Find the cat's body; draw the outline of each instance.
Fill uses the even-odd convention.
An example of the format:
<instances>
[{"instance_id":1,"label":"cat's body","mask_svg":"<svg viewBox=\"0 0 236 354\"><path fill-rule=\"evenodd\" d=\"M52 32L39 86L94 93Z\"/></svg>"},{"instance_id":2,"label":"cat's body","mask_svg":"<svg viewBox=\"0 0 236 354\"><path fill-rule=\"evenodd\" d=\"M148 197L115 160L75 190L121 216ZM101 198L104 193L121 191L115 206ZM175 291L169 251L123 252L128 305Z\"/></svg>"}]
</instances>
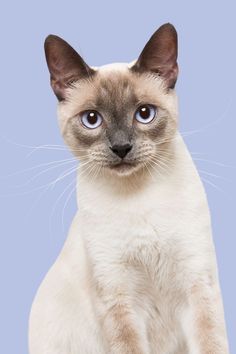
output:
<instances>
[{"instance_id":1,"label":"cat's body","mask_svg":"<svg viewBox=\"0 0 236 354\"><path fill-rule=\"evenodd\" d=\"M30 354L227 354L228 350L214 248L212 241L210 219L204 190L197 172L183 141L178 132L172 132L171 138L165 139L160 150L168 158L168 169L149 169L149 174L141 170L134 174L131 182L130 176L118 178L116 173L107 174L97 173L91 178L86 177L86 167L82 166L78 173L77 199L79 209L75 217L67 240L60 255L43 282L32 307L30 325ZM159 102L165 101L165 107L172 118L176 119L177 114L176 97L174 91L166 95L160 90L160 81L151 79L150 86L155 85L160 91L158 97ZM59 108L60 125L66 140L72 138L65 126L66 119L73 116L77 100L74 95L69 104L62 104ZM126 76L130 66L126 65L114 65L100 68L100 76ZM76 86L78 92L82 87ZM86 94L92 93L87 89Z\"/></svg>"}]
</instances>

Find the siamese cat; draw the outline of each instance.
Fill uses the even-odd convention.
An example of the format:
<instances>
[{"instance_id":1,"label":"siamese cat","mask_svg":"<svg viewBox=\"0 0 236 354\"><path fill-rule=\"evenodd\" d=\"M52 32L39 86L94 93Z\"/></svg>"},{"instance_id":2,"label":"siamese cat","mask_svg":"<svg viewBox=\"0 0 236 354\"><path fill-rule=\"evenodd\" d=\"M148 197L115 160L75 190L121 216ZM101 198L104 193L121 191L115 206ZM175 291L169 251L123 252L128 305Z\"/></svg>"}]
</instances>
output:
<instances>
[{"instance_id":1,"label":"siamese cat","mask_svg":"<svg viewBox=\"0 0 236 354\"><path fill-rule=\"evenodd\" d=\"M177 56L177 32L171 24L164 24L152 35L137 60L130 63L118 63L97 67L90 67L74 49L62 39L51 34L45 40L45 52L53 90L58 99L58 113L61 132L68 146L78 159L77 194L78 208L63 249L38 290L30 315L29 342L30 354L229 354L215 253L211 233L211 224L205 192L192 159L178 131L178 112L175 85L178 73Z\"/></svg>"}]
</instances>

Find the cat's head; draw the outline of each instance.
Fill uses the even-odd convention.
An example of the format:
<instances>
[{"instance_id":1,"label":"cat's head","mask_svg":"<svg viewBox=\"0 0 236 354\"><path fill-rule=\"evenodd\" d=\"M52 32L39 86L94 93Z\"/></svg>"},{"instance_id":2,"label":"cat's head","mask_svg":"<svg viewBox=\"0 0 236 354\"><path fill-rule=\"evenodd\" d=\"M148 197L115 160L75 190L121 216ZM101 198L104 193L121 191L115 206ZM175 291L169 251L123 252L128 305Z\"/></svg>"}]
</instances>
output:
<instances>
[{"instance_id":1,"label":"cat's head","mask_svg":"<svg viewBox=\"0 0 236 354\"><path fill-rule=\"evenodd\" d=\"M47 37L45 43L45 50L47 62L51 77L51 86L59 101L58 113L61 131L65 141L87 171L95 170L118 176L129 176L142 170L150 173L151 168L158 169L162 172L167 164L170 147L176 132L177 108L176 97L174 89L178 74L177 57L177 34L175 28L170 24L165 24L156 31L146 45L137 60L129 64L111 64L96 68L88 66L77 52L62 39L53 35Z\"/></svg>"}]
</instances>

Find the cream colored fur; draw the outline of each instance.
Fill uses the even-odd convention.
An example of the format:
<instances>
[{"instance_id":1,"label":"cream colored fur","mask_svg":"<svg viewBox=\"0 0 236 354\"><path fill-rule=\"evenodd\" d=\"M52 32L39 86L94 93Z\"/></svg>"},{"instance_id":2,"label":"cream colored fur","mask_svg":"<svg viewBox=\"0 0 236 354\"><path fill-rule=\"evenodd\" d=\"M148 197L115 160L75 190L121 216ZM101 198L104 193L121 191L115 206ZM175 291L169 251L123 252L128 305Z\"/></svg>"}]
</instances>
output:
<instances>
[{"instance_id":1,"label":"cream colored fur","mask_svg":"<svg viewBox=\"0 0 236 354\"><path fill-rule=\"evenodd\" d=\"M93 180L87 180L86 174L78 173L77 194L79 208L62 251L41 285L33 304L30 319L30 333L29 338L30 354L228 354L228 349L214 248L212 240L210 220L206 196L198 174L181 136L177 133L170 146L175 156L170 172L160 176L155 170L147 176L142 186L137 179L138 189L126 187L112 175L108 178L100 176ZM75 107L72 99L68 105L59 104L59 116L62 133L66 118L74 114ZM162 97L173 118L177 120L177 101L174 91ZM108 70L125 70L125 66L115 65L98 69L105 73Z\"/></svg>"}]
</instances>

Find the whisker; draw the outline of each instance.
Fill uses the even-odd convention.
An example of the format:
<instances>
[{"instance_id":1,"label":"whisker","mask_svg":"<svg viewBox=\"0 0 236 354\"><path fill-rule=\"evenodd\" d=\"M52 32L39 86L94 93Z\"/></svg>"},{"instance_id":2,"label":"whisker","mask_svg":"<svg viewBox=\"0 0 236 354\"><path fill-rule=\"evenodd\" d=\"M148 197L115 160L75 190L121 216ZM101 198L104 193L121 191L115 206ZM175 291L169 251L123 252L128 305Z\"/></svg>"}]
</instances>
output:
<instances>
[{"instance_id":1,"label":"whisker","mask_svg":"<svg viewBox=\"0 0 236 354\"><path fill-rule=\"evenodd\" d=\"M60 147L44 145L39 146L35 147L34 147L32 151L28 153L25 157L26 159L30 158L33 154L39 150L49 150L58 151L56 150L61 151L68 151L70 150L66 147Z\"/></svg>"},{"instance_id":2,"label":"whisker","mask_svg":"<svg viewBox=\"0 0 236 354\"><path fill-rule=\"evenodd\" d=\"M0 178L7 178L12 177L16 175L21 174L26 172L31 171L38 168L43 167L49 166L53 164L59 164L63 162L76 161L78 160L75 158L68 158L70 159L65 159L52 161L47 163L43 163L29 168L14 172L14 173L3 176L0 176Z\"/></svg>"},{"instance_id":3,"label":"whisker","mask_svg":"<svg viewBox=\"0 0 236 354\"><path fill-rule=\"evenodd\" d=\"M167 162L167 159L163 160L165 159L163 159L159 156L155 156L157 155L153 156L152 157L152 161L155 162L155 161L160 165L158 166L163 168L165 172L169 172L169 167L166 162Z\"/></svg>"},{"instance_id":4,"label":"whisker","mask_svg":"<svg viewBox=\"0 0 236 354\"><path fill-rule=\"evenodd\" d=\"M150 175L153 181L154 180L155 180L154 176L153 175L149 169L148 164L149 163L150 168L151 166L151 165L149 161L145 161L147 162L144 162L145 167Z\"/></svg>"},{"instance_id":5,"label":"whisker","mask_svg":"<svg viewBox=\"0 0 236 354\"><path fill-rule=\"evenodd\" d=\"M220 179L227 181L228 181L230 180L223 177L209 172L201 169L198 169L198 172L206 174L206 175L214 177Z\"/></svg>"},{"instance_id":6,"label":"whisker","mask_svg":"<svg viewBox=\"0 0 236 354\"><path fill-rule=\"evenodd\" d=\"M64 219L64 217L65 209L68 203L71 198L73 193L75 192L77 185L76 183L75 186L72 187L72 189L68 195L68 196L64 204L62 211L61 218L61 222L63 231L65 230Z\"/></svg>"},{"instance_id":7,"label":"whisker","mask_svg":"<svg viewBox=\"0 0 236 354\"><path fill-rule=\"evenodd\" d=\"M32 151L26 155L26 158L29 158L31 155L39 150L53 150L64 151L77 152L84 153L84 149L77 148L75 149L69 148L65 146L61 145L62 146L58 145L40 145L35 147L34 147L33 151Z\"/></svg>"},{"instance_id":8,"label":"whisker","mask_svg":"<svg viewBox=\"0 0 236 354\"><path fill-rule=\"evenodd\" d=\"M12 145L15 145L19 147L30 149L34 148L35 146L28 145L15 142L12 140L2 135L1 134L1 139L6 141L8 143Z\"/></svg>"},{"instance_id":9,"label":"whisker","mask_svg":"<svg viewBox=\"0 0 236 354\"><path fill-rule=\"evenodd\" d=\"M233 101L233 97L230 97L228 101L228 103L226 107L222 113L223 114L220 114L218 118L212 122L206 125L201 128L195 130L183 132L180 132L182 136L187 136L206 131L206 130L222 121L225 117L232 105Z\"/></svg>"},{"instance_id":10,"label":"whisker","mask_svg":"<svg viewBox=\"0 0 236 354\"><path fill-rule=\"evenodd\" d=\"M217 185L210 181L205 178L204 179L201 175L201 180L212 186L214 188L224 194L225 194L223 190L217 186Z\"/></svg>"},{"instance_id":11,"label":"whisker","mask_svg":"<svg viewBox=\"0 0 236 354\"><path fill-rule=\"evenodd\" d=\"M191 155L206 155L206 153L202 152L195 152L189 151Z\"/></svg>"},{"instance_id":12,"label":"whisker","mask_svg":"<svg viewBox=\"0 0 236 354\"><path fill-rule=\"evenodd\" d=\"M41 175L53 169L63 166L67 164L69 164L73 162L73 164L75 160L74 159L72 160L58 164L50 167L38 173L34 176L31 178L26 182L22 184L17 186L17 187L21 187L26 186L36 179Z\"/></svg>"},{"instance_id":13,"label":"whisker","mask_svg":"<svg viewBox=\"0 0 236 354\"><path fill-rule=\"evenodd\" d=\"M159 157L165 157L169 159L169 158L173 157L173 152L170 152L163 150L158 149L156 155Z\"/></svg>"},{"instance_id":14,"label":"whisker","mask_svg":"<svg viewBox=\"0 0 236 354\"><path fill-rule=\"evenodd\" d=\"M40 201L46 193L49 190L50 186L46 186L43 190L39 197L35 199L33 203L32 203L30 208L27 212L25 216L26 221L27 220L29 216L30 216L32 212L39 203Z\"/></svg>"},{"instance_id":15,"label":"whisker","mask_svg":"<svg viewBox=\"0 0 236 354\"><path fill-rule=\"evenodd\" d=\"M208 159L198 158L193 158L194 161L200 161L209 163L214 164L218 166L223 167L236 168L236 166L232 165L228 165L220 162L214 161Z\"/></svg>"},{"instance_id":16,"label":"whisker","mask_svg":"<svg viewBox=\"0 0 236 354\"><path fill-rule=\"evenodd\" d=\"M84 169L83 167L85 166L82 166L82 169L80 165L78 171L79 173L79 179L80 177L84 177L84 176L87 172L88 177L89 176L90 170L93 169L93 165L91 164L87 164L87 165ZM89 162L91 162L90 160Z\"/></svg>"},{"instance_id":17,"label":"whisker","mask_svg":"<svg viewBox=\"0 0 236 354\"><path fill-rule=\"evenodd\" d=\"M166 165L163 166L161 165L160 164L161 161L154 156L150 156L150 159L152 163L153 164L159 169L160 169L165 173L169 172L168 171L166 167L168 166ZM157 169L156 170L157 172Z\"/></svg>"},{"instance_id":18,"label":"whisker","mask_svg":"<svg viewBox=\"0 0 236 354\"><path fill-rule=\"evenodd\" d=\"M159 168L160 167L158 163L154 161L150 160L152 161L148 161L150 166L150 168L152 168L157 174L158 172L158 174L162 179L163 177L163 176Z\"/></svg>"},{"instance_id":19,"label":"whisker","mask_svg":"<svg viewBox=\"0 0 236 354\"><path fill-rule=\"evenodd\" d=\"M93 169L92 167L91 171L89 171L91 178L91 182L95 182L94 181L96 177L98 169L99 171L99 166L98 164L94 164L92 165Z\"/></svg>"},{"instance_id":20,"label":"whisker","mask_svg":"<svg viewBox=\"0 0 236 354\"><path fill-rule=\"evenodd\" d=\"M71 174L78 169L77 164L75 169L74 167L74 170L70 171L70 173L64 174L61 178L57 178L57 179L52 181L48 183L37 187L32 189L25 192L10 193L6 194L1 194L2 197L17 196L27 195L34 192L42 189L46 187L54 186L55 184L56 183L62 180L70 174Z\"/></svg>"},{"instance_id":21,"label":"whisker","mask_svg":"<svg viewBox=\"0 0 236 354\"><path fill-rule=\"evenodd\" d=\"M52 219L58 204L61 199L66 192L70 187L71 185L75 183L75 179L73 179L66 187L56 200L56 201L53 206L52 210L50 214L50 220L49 220L51 227L51 235L53 235L52 230Z\"/></svg>"},{"instance_id":22,"label":"whisker","mask_svg":"<svg viewBox=\"0 0 236 354\"><path fill-rule=\"evenodd\" d=\"M173 138L164 139L162 140L160 139L156 144L157 146L162 145L166 143L174 141L177 137L173 137Z\"/></svg>"},{"instance_id":23,"label":"whisker","mask_svg":"<svg viewBox=\"0 0 236 354\"><path fill-rule=\"evenodd\" d=\"M51 183L52 189L55 187L56 183L60 181L77 170L78 168L77 164L75 168L75 166L68 170L67 169L67 173L66 173L61 176L60 176L55 180Z\"/></svg>"}]
</instances>

